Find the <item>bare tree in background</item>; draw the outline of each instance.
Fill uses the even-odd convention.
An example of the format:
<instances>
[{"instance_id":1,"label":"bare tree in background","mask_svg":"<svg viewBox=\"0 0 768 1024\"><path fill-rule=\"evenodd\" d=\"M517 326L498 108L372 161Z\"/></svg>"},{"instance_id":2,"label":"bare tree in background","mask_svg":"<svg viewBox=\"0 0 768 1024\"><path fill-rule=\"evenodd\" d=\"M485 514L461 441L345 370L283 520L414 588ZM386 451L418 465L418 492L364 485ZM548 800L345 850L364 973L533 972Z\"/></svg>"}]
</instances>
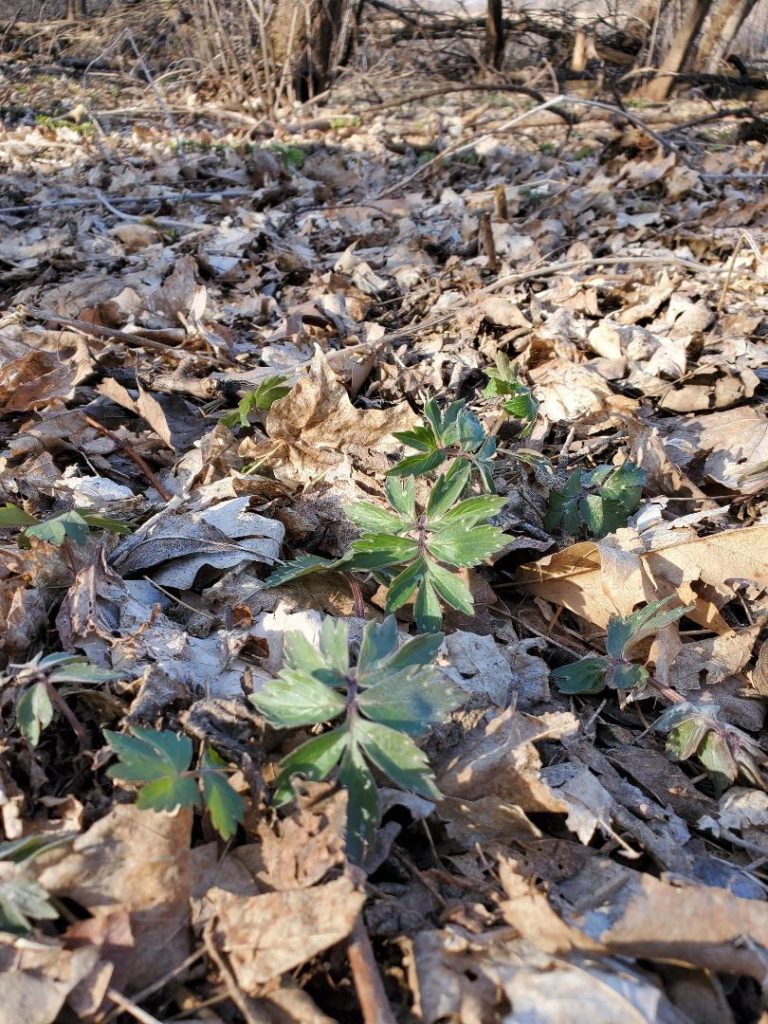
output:
<instances>
[{"instance_id":1,"label":"bare tree in background","mask_svg":"<svg viewBox=\"0 0 768 1024\"><path fill-rule=\"evenodd\" d=\"M720 0L703 31L698 47L699 58L696 63L701 70L711 73L718 73L721 62L731 47L742 25L756 5L757 0Z\"/></svg>"},{"instance_id":2,"label":"bare tree in background","mask_svg":"<svg viewBox=\"0 0 768 1024\"><path fill-rule=\"evenodd\" d=\"M67 0L67 20L77 20L88 16L88 9L87 0Z\"/></svg>"},{"instance_id":3,"label":"bare tree in background","mask_svg":"<svg viewBox=\"0 0 768 1024\"><path fill-rule=\"evenodd\" d=\"M485 55L486 62L495 69L500 69L502 64L504 52L504 32L502 0L487 0L487 9Z\"/></svg>"},{"instance_id":4,"label":"bare tree in background","mask_svg":"<svg viewBox=\"0 0 768 1024\"><path fill-rule=\"evenodd\" d=\"M276 71L287 70L299 98L306 99L324 90L330 82L332 73L344 60L348 52L353 31L363 6L359 0L276 0L269 23L269 42Z\"/></svg>"}]
</instances>

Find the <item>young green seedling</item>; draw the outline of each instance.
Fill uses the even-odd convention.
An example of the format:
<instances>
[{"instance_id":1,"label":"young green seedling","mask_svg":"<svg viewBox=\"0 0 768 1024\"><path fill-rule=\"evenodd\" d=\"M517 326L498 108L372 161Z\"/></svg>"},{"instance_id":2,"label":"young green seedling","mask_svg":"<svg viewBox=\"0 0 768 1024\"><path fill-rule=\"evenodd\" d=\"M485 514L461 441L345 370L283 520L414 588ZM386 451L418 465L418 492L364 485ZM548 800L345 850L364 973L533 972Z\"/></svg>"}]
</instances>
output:
<instances>
[{"instance_id":1,"label":"young green seedling","mask_svg":"<svg viewBox=\"0 0 768 1024\"><path fill-rule=\"evenodd\" d=\"M474 600L468 584L452 569L475 566L504 547L508 540L502 530L487 523L488 518L498 513L506 502L503 497L481 495L459 500L470 478L471 468L467 462L457 459L447 472L436 480L423 511L416 508L414 479L408 478L402 482L391 477L387 481L386 492L392 511L367 502L355 502L347 510L348 517L363 533L340 559L333 560L307 555L275 570L266 580L266 586L271 587L314 572L333 570L369 570L388 587L385 609L387 613L395 612L414 597L414 618L420 631L437 630L442 622L441 601L470 616L474 610Z\"/></svg>"},{"instance_id":2,"label":"young green seedling","mask_svg":"<svg viewBox=\"0 0 768 1024\"><path fill-rule=\"evenodd\" d=\"M405 457L387 472L389 476L402 477L423 475L436 469L450 459L465 463L478 473L484 489L490 492L495 492L493 477L493 461L496 451L496 439L492 436L486 436L484 429L478 418L461 400L453 402L442 413L434 399L430 399L424 406L423 412L426 423L411 430L394 433L394 437L408 447L415 449L421 454Z\"/></svg>"},{"instance_id":3,"label":"young green seedling","mask_svg":"<svg viewBox=\"0 0 768 1024\"><path fill-rule=\"evenodd\" d=\"M226 427L231 428L238 426L249 428L251 421L250 416L260 412L267 412L275 402L290 393L291 387L286 385L287 378L282 375L275 375L267 378L258 385L255 390L247 392L239 401L237 409L221 416L219 422Z\"/></svg>"},{"instance_id":4,"label":"young green seedling","mask_svg":"<svg viewBox=\"0 0 768 1024\"><path fill-rule=\"evenodd\" d=\"M34 834L0 844L0 931L20 935L28 934L32 929L32 920L53 920L59 917L59 912L52 904L46 891L36 880L27 873L25 866L41 853L70 841L74 836L70 834L51 836Z\"/></svg>"},{"instance_id":5,"label":"young green seedling","mask_svg":"<svg viewBox=\"0 0 768 1024\"><path fill-rule=\"evenodd\" d=\"M592 655L572 664L556 668L552 674L557 686L562 692L570 694L593 694L601 692L605 687L620 690L635 690L640 693L651 676L645 665L633 663L630 659L630 651L639 641L656 633L661 629L685 615L692 607L668 607L676 598L672 597L650 603L630 615L612 617L608 623L606 641L606 655Z\"/></svg>"},{"instance_id":6,"label":"young green seedling","mask_svg":"<svg viewBox=\"0 0 768 1024\"><path fill-rule=\"evenodd\" d=\"M20 532L18 542L21 548L30 548L29 540L33 538L60 547L69 541L79 545L86 544L89 529L102 529L111 533L126 534L132 532L129 524L93 513L86 509L76 508L59 514L47 520L39 520L14 504L6 503L0 510L0 528L18 528Z\"/></svg>"},{"instance_id":7,"label":"young green seedling","mask_svg":"<svg viewBox=\"0 0 768 1024\"><path fill-rule=\"evenodd\" d=\"M550 506L543 526L549 531L561 529L570 536L577 536L585 531L596 537L601 538L626 525L628 517L638 509L646 476L644 471L629 462L619 467L601 465L589 472L578 470L571 472L563 489L553 489L550 495Z\"/></svg>"},{"instance_id":8,"label":"young green seedling","mask_svg":"<svg viewBox=\"0 0 768 1024\"><path fill-rule=\"evenodd\" d=\"M529 437L535 425L539 404L534 397L532 390L520 381L518 366L510 363L507 356L501 352L496 355L496 368L488 371L489 380L484 393L486 397L505 397L502 407L509 416L522 421L523 425L520 435L523 439Z\"/></svg>"},{"instance_id":9,"label":"young green seedling","mask_svg":"<svg viewBox=\"0 0 768 1024\"><path fill-rule=\"evenodd\" d=\"M140 785L137 807L159 811L172 811L179 807L199 807L203 803L218 834L225 840L231 837L245 814L242 798L230 785L225 774L226 763L212 748L205 751L198 769L192 769L193 747L191 740L182 734L135 727L129 736L105 730L104 736L120 760L106 772L110 777Z\"/></svg>"},{"instance_id":10,"label":"young green seedling","mask_svg":"<svg viewBox=\"0 0 768 1024\"><path fill-rule=\"evenodd\" d=\"M120 673L99 668L83 657L64 653L54 653L46 656L37 655L29 662L17 665L12 663L0 676L0 706L9 698L13 701L16 721L20 732L32 748L37 747L42 732L52 721L57 705L80 735L82 728L74 717L65 700L67 686L97 685L120 678ZM65 688L63 695L58 691L59 686Z\"/></svg>"},{"instance_id":11,"label":"young green seedling","mask_svg":"<svg viewBox=\"0 0 768 1024\"><path fill-rule=\"evenodd\" d=\"M295 798L290 781L296 773L312 780L324 780L333 774L348 792L347 849L349 860L361 864L366 848L372 843L380 816L379 797L371 766L383 773L399 788L434 800L439 794L426 756L410 737L425 733L467 698L463 690L446 679L438 682L432 661L443 639L440 633L415 637L399 647L395 619L391 615L381 625L371 621L366 627L356 664L351 663L347 623L327 617L323 623L318 647L313 646L302 634L292 633L285 636L284 666L279 676L249 699L275 728L307 727L339 720L338 726L306 741L283 759L275 791L275 804L280 807Z\"/></svg>"}]
</instances>

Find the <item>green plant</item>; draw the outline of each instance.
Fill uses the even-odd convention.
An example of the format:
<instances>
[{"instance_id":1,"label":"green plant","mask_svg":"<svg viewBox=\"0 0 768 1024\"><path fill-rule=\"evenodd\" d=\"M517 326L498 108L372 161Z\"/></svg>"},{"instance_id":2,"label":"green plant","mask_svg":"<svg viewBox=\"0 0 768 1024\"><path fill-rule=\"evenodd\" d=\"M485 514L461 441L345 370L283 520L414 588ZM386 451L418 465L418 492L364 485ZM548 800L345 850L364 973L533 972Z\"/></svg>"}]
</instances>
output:
<instances>
[{"instance_id":1,"label":"green plant","mask_svg":"<svg viewBox=\"0 0 768 1024\"><path fill-rule=\"evenodd\" d=\"M221 416L219 422L230 429L237 426L250 427L250 416L255 413L268 411L274 403L291 392L291 387L285 384L287 378L282 375L275 375L267 378L259 384L255 390L247 392L239 401L237 409Z\"/></svg>"},{"instance_id":2,"label":"green plant","mask_svg":"<svg viewBox=\"0 0 768 1024\"><path fill-rule=\"evenodd\" d=\"M0 510L0 528L20 528L19 546L28 548L30 539L34 538L61 547L67 540L79 545L86 543L89 529L102 529L112 533L127 534L132 531L129 524L93 513L81 508L72 509L42 521L29 514L13 503L6 503Z\"/></svg>"},{"instance_id":3,"label":"green plant","mask_svg":"<svg viewBox=\"0 0 768 1024\"><path fill-rule=\"evenodd\" d=\"M0 931L16 934L25 934L32 930L32 920L53 920L59 917L59 911L53 906L45 889L27 874L25 866L39 854L69 841L71 835L48 836L38 834L0 843Z\"/></svg>"},{"instance_id":4,"label":"green plant","mask_svg":"<svg viewBox=\"0 0 768 1024\"><path fill-rule=\"evenodd\" d=\"M105 730L104 734L111 747L121 760L107 770L110 777L123 781L140 784L137 807L159 811L172 811L179 807L198 807L203 803L218 834L225 840L231 838L244 815L243 800L229 784L224 770L226 763L213 749L204 752L198 769L192 770L193 746L190 738L173 732L134 727L129 736Z\"/></svg>"},{"instance_id":5,"label":"green plant","mask_svg":"<svg viewBox=\"0 0 768 1024\"><path fill-rule=\"evenodd\" d=\"M120 674L91 664L85 657L61 653L54 653L46 656L38 655L28 662L20 665L11 665L0 677L0 696L4 705L9 696L13 703L16 722L22 735L33 748L39 743L41 732L51 723L57 705L66 715L67 707L64 696L58 693L57 687L93 685L120 678Z\"/></svg>"},{"instance_id":6,"label":"green plant","mask_svg":"<svg viewBox=\"0 0 768 1024\"><path fill-rule=\"evenodd\" d=\"M558 150L558 146L552 142L544 142L538 145L539 152L545 155L551 155L556 154Z\"/></svg>"},{"instance_id":7,"label":"green plant","mask_svg":"<svg viewBox=\"0 0 768 1024\"><path fill-rule=\"evenodd\" d=\"M351 663L347 624L329 617L323 621L318 648L301 634L292 632L285 637L284 666L279 676L249 698L270 724L278 728L316 726L341 719L341 724L304 742L282 760L274 797L277 807L293 800L291 778L298 773L312 780L323 780L333 773L348 793L347 824L347 850L350 861L361 863L366 846L372 843L381 813L373 766L401 789L435 800L439 795L427 757L411 738L426 732L467 698L463 690L446 680L437 681L433 660L443 638L439 633L416 637L399 647L395 619L391 615L382 623L367 623L355 666Z\"/></svg>"},{"instance_id":8,"label":"green plant","mask_svg":"<svg viewBox=\"0 0 768 1024\"><path fill-rule=\"evenodd\" d=\"M663 712L653 726L657 731L667 734L666 751L674 760L685 760L696 756L712 778L717 790L721 791L736 780L739 774L758 787L765 789L768 781L759 768L766 763L766 753L755 740L738 728L722 720L720 708L713 701L704 701L697 703L685 702L677 703Z\"/></svg>"},{"instance_id":9,"label":"green plant","mask_svg":"<svg viewBox=\"0 0 768 1024\"><path fill-rule=\"evenodd\" d=\"M517 364L512 364L504 353L498 352L496 358L496 369L488 371L489 380L484 393L486 397L505 397L502 407L509 416L523 421L524 426L520 436L524 438L529 437L534 427L539 405L530 388L521 383Z\"/></svg>"},{"instance_id":10,"label":"green plant","mask_svg":"<svg viewBox=\"0 0 768 1024\"><path fill-rule=\"evenodd\" d=\"M340 559L333 560L312 556L304 556L275 570L264 583L269 588L314 572L333 570L367 570L388 587L385 609L387 613L395 612L415 596L414 617L419 630L438 630L442 620L441 600L451 607L470 615L474 610L474 600L468 583L450 569L475 566L503 548L507 540L502 530L487 523L487 519L500 511L507 499L489 495L481 495L459 500L470 478L470 464L458 458L432 487L425 508L419 512L415 500L415 484L412 476L401 482L391 477L387 480L386 493L392 512L369 502L355 502L347 510L348 518L364 532Z\"/></svg>"},{"instance_id":11,"label":"green plant","mask_svg":"<svg viewBox=\"0 0 768 1024\"><path fill-rule=\"evenodd\" d=\"M646 476L644 471L630 462L618 467L600 465L591 471L574 470L569 476L563 488L551 490L549 509L544 521L544 527L548 530L562 529L566 534L577 537L584 529L594 536L600 538L626 525L628 516L638 508Z\"/></svg>"},{"instance_id":12,"label":"green plant","mask_svg":"<svg viewBox=\"0 0 768 1024\"><path fill-rule=\"evenodd\" d=\"M494 492L492 461L496 452L496 439L492 436L487 436L478 418L461 400L453 402L442 413L434 398L425 403L423 412L426 423L407 431L395 432L394 436L405 445L421 454L406 457L389 470L387 475L399 477L422 475L436 469L451 458L466 463L477 471L486 490Z\"/></svg>"},{"instance_id":13,"label":"green plant","mask_svg":"<svg viewBox=\"0 0 768 1024\"><path fill-rule=\"evenodd\" d=\"M286 169L291 169L302 170L307 157L307 152L300 147L281 143L274 143L267 148L281 159Z\"/></svg>"},{"instance_id":14,"label":"green plant","mask_svg":"<svg viewBox=\"0 0 768 1024\"><path fill-rule=\"evenodd\" d=\"M591 655L571 664L556 668L552 675L561 692L572 694L595 694L607 687L619 690L642 690L650 678L650 673L644 665L633 663L630 658L631 649L643 639L653 635L691 610L690 606L670 608L673 597L653 602L627 616L614 616L609 620L606 639L606 655Z\"/></svg>"}]
</instances>

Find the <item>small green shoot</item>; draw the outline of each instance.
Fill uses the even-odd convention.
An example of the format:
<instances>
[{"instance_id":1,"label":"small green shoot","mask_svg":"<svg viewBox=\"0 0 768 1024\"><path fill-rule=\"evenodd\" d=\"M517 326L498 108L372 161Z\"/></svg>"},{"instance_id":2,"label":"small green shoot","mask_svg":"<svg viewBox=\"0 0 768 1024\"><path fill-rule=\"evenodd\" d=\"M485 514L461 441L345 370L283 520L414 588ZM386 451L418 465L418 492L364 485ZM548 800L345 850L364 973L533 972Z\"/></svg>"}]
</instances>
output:
<instances>
[{"instance_id":1,"label":"small green shoot","mask_svg":"<svg viewBox=\"0 0 768 1024\"><path fill-rule=\"evenodd\" d=\"M421 454L406 457L389 470L387 475L399 477L416 476L428 473L438 468L451 458L468 464L478 473L485 489L490 492L495 492L492 461L496 452L496 439L486 435L483 427L476 415L461 400L453 402L442 413L434 398L425 403L423 412L426 423L411 430L393 433L397 440Z\"/></svg>"},{"instance_id":2,"label":"small green shoot","mask_svg":"<svg viewBox=\"0 0 768 1024\"><path fill-rule=\"evenodd\" d=\"M508 540L500 528L489 525L487 520L498 513L506 502L504 497L481 495L459 500L470 478L470 464L458 458L432 487L426 506L419 512L415 502L415 484L412 476L403 481L389 477L385 490L392 511L367 502L354 502L347 510L348 517L363 533L340 559L332 560L307 555L274 571L264 583L269 588L318 571L341 570L367 570L388 587L385 609L388 614L396 611L414 597L414 618L420 631L436 631L442 623L441 602L470 616L474 611L474 599L466 581L452 569L476 566L505 546Z\"/></svg>"},{"instance_id":3,"label":"small green shoot","mask_svg":"<svg viewBox=\"0 0 768 1024\"><path fill-rule=\"evenodd\" d=\"M765 790L768 781L761 770L766 762L766 754L757 742L740 729L721 719L719 706L710 700L697 703L685 702L678 703L664 711L654 724L656 730L667 735L666 752L675 760L685 760L695 756L708 772L718 793L734 782L740 774L751 783Z\"/></svg>"},{"instance_id":4,"label":"small green shoot","mask_svg":"<svg viewBox=\"0 0 768 1024\"><path fill-rule=\"evenodd\" d=\"M291 390L291 386L286 386L286 377L282 375L274 375L263 380L254 391L249 391L241 398L235 411L229 412L220 417L219 421L222 425L231 429L238 426L249 428L251 422L250 418L252 414L268 411L275 402L289 394Z\"/></svg>"},{"instance_id":5,"label":"small green shoot","mask_svg":"<svg viewBox=\"0 0 768 1024\"><path fill-rule=\"evenodd\" d=\"M432 800L440 797L426 756L411 738L426 732L466 699L465 691L446 680L437 681L433 660L443 640L442 634L415 637L398 648L396 621L391 615L382 624L371 622L367 624L355 666L350 657L347 624L329 617L323 621L318 648L299 633L286 634L284 666L279 676L249 699L274 728L312 727L338 720L336 728L313 737L284 757L276 784L275 804L282 807L294 798L290 780L297 774L314 781L326 779L333 774L348 793L347 824L347 855L352 862L359 864L373 841L380 817L379 797L371 766L386 776L396 787Z\"/></svg>"},{"instance_id":6,"label":"small green shoot","mask_svg":"<svg viewBox=\"0 0 768 1024\"><path fill-rule=\"evenodd\" d=\"M619 690L634 690L641 693L651 675L644 665L633 663L630 658L630 652L635 645L685 615L692 607L670 607L674 597L653 602L627 616L613 616L608 623L606 641L606 655L592 655L572 664L556 668L552 675L561 692L569 694L597 694L607 687Z\"/></svg>"},{"instance_id":7,"label":"small green shoot","mask_svg":"<svg viewBox=\"0 0 768 1024\"><path fill-rule=\"evenodd\" d=\"M510 416L523 422L523 428L520 435L523 439L529 437L533 430L538 412L538 404L530 388L521 383L517 364L511 364L507 356L501 352L496 355L496 369L488 371L489 380L484 392L486 397L502 397L506 400L501 404L505 412Z\"/></svg>"},{"instance_id":8,"label":"small green shoot","mask_svg":"<svg viewBox=\"0 0 768 1024\"><path fill-rule=\"evenodd\" d=\"M307 152L299 146L293 146L288 144L276 143L269 146L268 149L281 159L286 169L290 169L301 170L307 158Z\"/></svg>"},{"instance_id":9,"label":"small green shoot","mask_svg":"<svg viewBox=\"0 0 768 1024\"><path fill-rule=\"evenodd\" d=\"M25 863L31 862L39 854L69 841L73 835L46 836L38 834L0 843L0 931L20 935L28 934L32 929L32 921L53 920L59 917L59 911L53 906L45 889L26 873Z\"/></svg>"},{"instance_id":10,"label":"small green shoot","mask_svg":"<svg viewBox=\"0 0 768 1024\"><path fill-rule=\"evenodd\" d=\"M570 474L564 487L551 491L549 509L544 521L544 528L551 531L559 529L571 536L578 536L585 531L599 539L626 525L628 518L639 506L646 473L631 462L618 467L601 465L589 472L576 469Z\"/></svg>"},{"instance_id":11,"label":"small green shoot","mask_svg":"<svg viewBox=\"0 0 768 1024\"><path fill-rule=\"evenodd\" d=\"M14 504L6 503L0 510L0 529L14 528L20 529L19 546L28 548L32 538L60 547L67 541L80 545L85 544L87 540L89 529L99 529L118 534L127 534L131 532L130 524L94 513L86 509L76 508L59 514L47 520L39 520Z\"/></svg>"},{"instance_id":12,"label":"small green shoot","mask_svg":"<svg viewBox=\"0 0 768 1024\"><path fill-rule=\"evenodd\" d=\"M134 727L129 736L105 730L105 737L120 760L107 771L111 778L140 785L137 807L159 811L173 811L179 807L199 807L204 804L215 830L225 840L230 839L244 816L243 800L229 784L225 772L225 763L214 750L205 750L199 770L191 770L194 746L188 737L173 732Z\"/></svg>"},{"instance_id":13,"label":"small green shoot","mask_svg":"<svg viewBox=\"0 0 768 1024\"><path fill-rule=\"evenodd\" d=\"M120 678L120 673L99 668L81 656L62 653L54 653L46 656L38 655L29 662L19 665L11 665L0 677L0 704L5 704L7 694L12 696L16 721L20 732L29 745L34 748L39 744L42 731L52 722L55 710L55 698L54 687L65 686L99 685L105 682Z\"/></svg>"}]
</instances>

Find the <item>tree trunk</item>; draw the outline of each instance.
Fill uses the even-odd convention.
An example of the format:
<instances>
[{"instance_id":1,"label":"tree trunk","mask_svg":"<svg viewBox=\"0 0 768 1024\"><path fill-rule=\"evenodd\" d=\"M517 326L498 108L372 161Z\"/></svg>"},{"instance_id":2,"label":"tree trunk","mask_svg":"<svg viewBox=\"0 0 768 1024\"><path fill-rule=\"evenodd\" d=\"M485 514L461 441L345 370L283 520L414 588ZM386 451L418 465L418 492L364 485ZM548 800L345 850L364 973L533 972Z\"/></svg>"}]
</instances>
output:
<instances>
[{"instance_id":1,"label":"tree trunk","mask_svg":"<svg viewBox=\"0 0 768 1024\"><path fill-rule=\"evenodd\" d=\"M504 35L502 0L487 0L487 17L486 24L485 57L487 64L497 70L501 68L503 60L505 40Z\"/></svg>"},{"instance_id":2,"label":"tree trunk","mask_svg":"<svg viewBox=\"0 0 768 1024\"><path fill-rule=\"evenodd\" d=\"M81 18L88 17L87 0L68 0L67 5L67 20L71 21L75 21Z\"/></svg>"},{"instance_id":3,"label":"tree trunk","mask_svg":"<svg viewBox=\"0 0 768 1024\"><path fill-rule=\"evenodd\" d=\"M756 4L757 0L721 0L712 14L702 34L697 50L696 69L715 74L721 71L720 62L726 55L741 26Z\"/></svg>"},{"instance_id":4,"label":"tree trunk","mask_svg":"<svg viewBox=\"0 0 768 1024\"><path fill-rule=\"evenodd\" d=\"M676 33L655 77L639 91L639 95L648 100L659 102L666 100L674 83L674 75L680 72L689 56L696 38L708 13L716 0L691 0L687 6L683 22Z\"/></svg>"},{"instance_id":5,"label":"tree trunk","mask_svg":"<svg viewBox=\"0 0 768 1024\"><path fill-rule=\"evenodd\" d=\"M323 91L328 87L335 71L347 55L352 34L361 5L353 0L276 0L269 26L269 41L274 69L278 76L286 67L298 99L305 100Z\"/></svg>"}]
</instances>

